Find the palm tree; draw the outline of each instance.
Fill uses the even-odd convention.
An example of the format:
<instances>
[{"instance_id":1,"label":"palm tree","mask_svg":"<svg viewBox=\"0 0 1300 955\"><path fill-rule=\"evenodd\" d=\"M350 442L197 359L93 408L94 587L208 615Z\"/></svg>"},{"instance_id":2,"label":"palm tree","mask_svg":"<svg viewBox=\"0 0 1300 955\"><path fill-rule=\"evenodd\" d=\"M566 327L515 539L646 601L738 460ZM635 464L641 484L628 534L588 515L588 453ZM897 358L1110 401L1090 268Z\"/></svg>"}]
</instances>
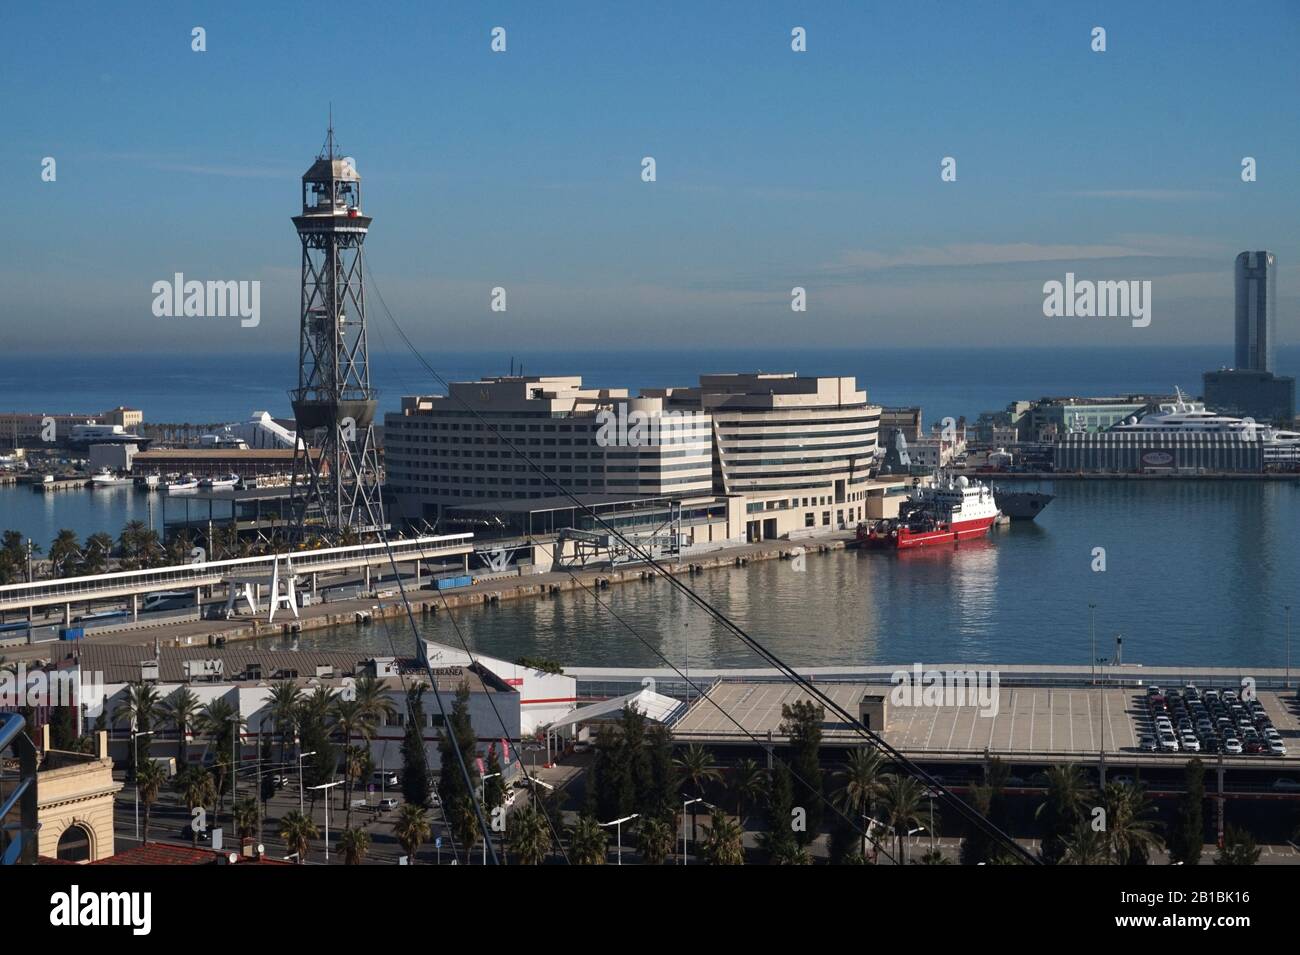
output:
<instances>
[{"instance_id":1,"label":"palm tree","mask_svg":"<svg viewBox=\"0 0 1300 955\"><path fill-rule=\"evenodd\" d=\"M775 865L811 865L811 856L806 847L801 846L793 839L773 839L770 833L762 833L760 838L764 846L769 852L769 863Z\"/></svg>"},{"instance_id":2,"label":"palm tree","mask_svg":"<svg viewBox=\"0 0 1300 955\"><path fill-rule=\"evenodd\" d=\"M1075 823L1070 837L1065 840L1064 853L1061 860L1064 865L1105 865L1108 861L1106 841L1103 833L1094 829L1089 818L1081 818Z\"/></svg>"},{"instance_id":3,"label":"palm tree","mask_svg":"<svg viewBox=\"0 0 1300 955\"><path fill-rule=\"evenodd\" d=\"M737 819L743 828L747 806L760 802L767 790L766 772L754 759L746 758L738 762L731 772L729 782L729 789L736 808Z\"/></svg>"},{"instance_id":4,"label":"palm tree","mask_svg":"<svg viewBox=\"0 0 1300 955\"><path fill-rule=\"evenodd\" d=\"M530 804L514 813L509 829L511 849L515 852L519 864L538 865L544 862L552 847L552 834L546 818L536 806Z\"/></svg>"},{"instance_id":5,"label":"palm tree","mask_svg":"<svg viewBox=\"0 0 1300 955\"><path fill-rule=\"evenodd\" d=\"M218 799L217 812L219 813L224 801L225 790L224 783L227 771L232 774L239 768L235 765L238 755L234 750L240 740L245 721L238 713L235 707L224 696L212 699L196 716L196 728L208 738L209 744L214 750L214 764Z\"/></svg>"},{"instance_id":6,"label":"palm tree","mask_svg":"<svg viewBox=\"0 0 1300 955\"><path fill-rule=\"evenodd\" d=\"M741 826L732 820L722 811L716 810L712 812L710 829L705 841L704 854L708 865L744 865L743 832Z\"/></svg>"},{"instance_id":7,"label":"palm tree","mask_svg":"<svg viewBox=\"0 0 1300 955\"><path fill-rule=\"evenodd\" d=\"M97 532L86 538L83 552L83 563L82 568L85 573L93 575L105 572L114 546L112 537L105 532Z\"/></svg>"},{"instance_id":8,"label":"palm tree","mask_svg":"<svg viewBox=\"0 0 1300 955\"><path fill-rule=\"evenodd\" d=\"M397 713L397 707L389 695L383 681L376 677L366 675L357 681L355 687L355 699L364 714L376 725L389 723Z\"/></svg>"},{"instance_id":9,"label":"palm tree","mask_svg":"<svg viewBox=\"0 0 1300 955\"><path fill-rule=\"evenodd\" d=\"M257 832L259 820L259 813L256 799L252 797L245 797L232 806L232 814L233 822L237 835L240 840L251 837Z\"/></svg>"},{"instance_id":10,"label":"palm tree","mask_svg":"<svg viewBox=\"0 0 1300 955\"><path fill-rule=\"evenodd\" d=\"M1158 824L1152 817L1155 811L1144 790L1135 785L1110 783L1103 789L1102 800L1106 813L1106 834L1108 846L1115 864L1125 865L1147 860L1153 851L1163 848L1163 839L1159 833Z\"/></svg>"},{"instance_id":11,"label":"palm tree","mask_svg":"<svg viewBox=\"0 0 1300 955\"><path fill-rule=\"evenodd\" d=\"M905 838L909 830L921 826L919 811L924 795L924 788L918 780L913 777L887 773L883 778L884 785L881 794L880 801L885 820L895 835L898 854L895 860L897 864L905 864Z\"/></svg>"},{"instance_id":12,"label":"palm tree","mask_svg":"<svg viewBox=\"0 0 1300 955\"><path fill-rule=\"evenodd\" d=\"M672 822L660 817L643 818L639 823L637 840L638 848L643 863L651 865L662 865L673 850L676 839L675 815Z\"/></svg>"},{"instance_id":13,"label":"palm tree","mask_svg":"<svg viewBox=\"0 0 1300 955\"><path fill-rule=\"evenodd\" d=\"M576 824L569 829L570 847L573 862L582 865L604 865L607 860L607 834L594 817L588 814L581 815Z\"/></svg>"},{"instance_id":14,"label":"palm tree","mask_svg":"<svg viewBox=\"0 0 1300 955\"><path fill-rule=\"evenodd\" d=\"M1036 809L1035 818L1042 825L1042 840L1040 852L1045 862L1054 863L1060 860L1064 855L1066 843L1077 821L1084 816L1091 799L1088 784L1081 769L1075 765L1051 766L1047 772L1047 795L1045 801Z\"/></svg>"},{"instance_id":15,"label":"palm tree","mask_svg":"<svg viewBox=\"0 0 1300 955\"><path fill-rule=\"evenodd\" d=\"M280 741L280 763L285 764L287 730L296 729L302 693L298 686L291 680L281 680L271 685L267 701L267 707Z\"/></svg>"},{"instance_id":16,"label":"palm tree","mask_svg":"<svg viewBox=\"0 0 1300 955\"><path fill-rule=\"evenodd\" d=\"M115 722L124 720L137 736L143 736L146 756L152 739L147 735L160 720L163 714L162 700L157 690L153 685L140 682L136 682L128 685L126 698L114 713ZM135 763L138 740L133 740L128 754L132 777L136 769Z\"/></svg>"},{"instance_id":17,"label":"palm tree","mask_svg":"<svg viewBox=\"0 0 1300 955\"><path fill-rule=\"evenodd\" d=\"M344 795L346 810L345 828L351 828L351 801L352 783L354 776L352 771L360 762L347 758L353 736L358 736L366 742L373 736L375 726L373 717L367 712L359 701L339 698L333 701L332 708L335 729L343 735L345 768ZM357 768L358 776L361 769Z\"/></svg>"},{"instance_id":18,"label":"palm tree","mask_svg":"<svg viewBox=\"0 0 1300 955\"><path fill-rule=\"evenodd\" d=\"M54 575L58 577L70 576L77 570L82 558L82 552L75 532L66 528L60 530L51 545L48 555Z\"/></svg>"},{"instance_id":19,"label":"palm tree","mask_svg":"<svg viewBox=\"0 0 1300 955\"><path fill-rule=\"evenodd\" d=\"M156 801L167 777L161 766L151 761L143 763L137 770L135 783L140 801L145 811L144 818L143 841L148 844L150 830L152 806Z\"/></svg>"},{"instance_id":20,"label":"palm tree","mask_svg":"<svg viewBox=\"0 0 1300 955\"><path fill-rule=\"evenodd\" d=\"M212 776L207 770L201 767L191 767L176 776L173 785L180 792L192 819L196 808L203 807L215 801L216 794ZM192 844L197 846L198 831L197 827L192 827Z\"/></svg>"},{"instance_id":21,"label":"palm tree","mask_svg":"<svg viewBox=\"0 0 1300 955\"><path fill-rule=\"evenodd\" d=\"M425 807L404 802L394 824L394 835L409 857L411 864L415 864L419 848L431 835L431 827Z\"/></svg>"},{"instance_id":22,"label":"palm tree","mask_svg":"<svg viewBox=\"0 0 1300 955\"><path fill-rule=\"evenodd\" d=\"M944 856L942 852L936 848L928 849L919 859L914 860L914 864L927 865L952 865L951 860Z\"/></svg>"},{"instance_id":23,"label":"palm tree","mask_svg":"<svg viewBox=\"0 0 1300 955\"><path fill-rule=\"evenodd\" d=\"M344 856L345 864L350 865L358 865L363 861L369 851L371 840L369 835L365 830L358 828L348 828L341 833L338 840L338 847Z\"/></svg>"},{"instance_id":24,"label":"palm tree","mask_svg":"<svg viewBox=\"0 0 1300 955\"><path fill-rule=\"evenodd\" d=\"M188 763L188 749L189 737L193 732L199 711L199 699L188 687L181 687L169 696L164 705L167 718L176 726L178 733L178 759L183 766Z\"/></svg>"},{"instance_id":25,"label":"palm tree","mask_svg":"<svg viewBox=\"0 0 1300 955\"><path fill-rule=\"evenodd\" d=\"M284 839L292 855L296 857L297 864L303 864L310 845L310 840L318 836L319 831L312 820L296 809L287 812L281 821L280 837Z\"/></svg>"},{"instance_id":26,"label":"palm tree","mask_svg":"<svg viewBox=\"0 0 1300 955\"><path fill-rule=\"evenodd\" d=\"M680 782L689 782L694 789L697 797L704 798L706 784L720 780L720 773L714 765L714 755L706 748L698 744L691 744L674 762ZM691 840L693 845L697 843L696 803L691 806L692 831Z\"/></svg>"},{"instance_id":27,"label":"palm tree","mask_svg":"<svg viewBox=\"0 0 1300 955\"><path fill-rule=\"evenodd\" d=\"M867 854L867 832L871 809L884 790L883 773L885 762L879 750L872 748L860 748L852 751L842 769L837 775L840 784L832 796L834 802L847 816L860 816L862 820L861 854L865 858Z\"/></svg>"}]
</instances>

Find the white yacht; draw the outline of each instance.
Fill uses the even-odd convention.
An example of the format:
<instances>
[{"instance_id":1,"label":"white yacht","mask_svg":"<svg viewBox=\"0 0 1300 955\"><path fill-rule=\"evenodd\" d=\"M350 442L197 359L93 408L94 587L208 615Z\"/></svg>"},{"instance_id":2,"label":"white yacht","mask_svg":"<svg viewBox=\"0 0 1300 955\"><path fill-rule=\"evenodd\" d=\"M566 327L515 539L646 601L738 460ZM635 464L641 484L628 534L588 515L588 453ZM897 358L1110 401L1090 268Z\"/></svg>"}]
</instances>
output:
<instances>
[{"instance_id":1,"label":"white yacht","mask_svg":"<svg viewBox=\"0 0 1300 955\"><path fill-rule=\"evenodd\" d=\"M167 493L171 494L181 492L196 491L199 486L199 480L192 474L186 474L186 475L167 482L165 486Z\"/></svg>"},{"instance_id":2,"label":"white yacht","mask_svg":"<svg viewBox=\"0 0 1300 955\"><path fill-rule=\"evenodd\" d=\"M1258 439L1263 444L1265 464L1300 463L1300 432L1281 429L1265 424L1258 424L1251 419L1227 416L1207 409L1203 403L1189 400L1176 388L1174 401L1160 403L1138 416L1132 416L1110 428L1112 432L1145 433L1218 433L1239 435L1248 440Z\"/></svg>"},{"instance_id":3,"label":"white yacht","mask_svg":"<svg viewBox=\"0 0 1300 955\"><path fill-rule=\"evenodd\" d=\"M105 467L92 476L91 481L93 487L112 487L132 484L133 480L130 476L120 476L109 468Z\"/></svg>"},{"instance_id":4,"label":"white yacht","mask_svg":"<svg viewBox=\"0 0 1300 955\"><path fill-rule=\"evenodd\" d=\"M236 487L240 484L240 476L232 472L224 476L210 477L205 477L199 482L199 486L206 490L215 490L232 489Z\"/></svg>"}]
</instances>

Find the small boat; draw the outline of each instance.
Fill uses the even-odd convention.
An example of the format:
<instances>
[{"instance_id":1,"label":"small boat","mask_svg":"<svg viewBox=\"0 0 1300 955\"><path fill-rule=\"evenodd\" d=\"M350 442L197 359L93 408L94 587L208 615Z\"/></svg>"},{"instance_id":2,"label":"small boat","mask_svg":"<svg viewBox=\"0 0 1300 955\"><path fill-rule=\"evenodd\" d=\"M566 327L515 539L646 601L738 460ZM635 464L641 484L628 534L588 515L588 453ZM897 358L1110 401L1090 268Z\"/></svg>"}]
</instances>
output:
<instances>
[{"instance_id":1,"label":"small boat","mask_svg":"<svg viewBox=\"0 0 1300 955\"><path fill-rule=\"evenodd\" d=\"M224 476L216 477L205 477L199 482L199 486L206 490L215 490L232 489L238 486L240 482L240 477L232 472Z\"/></svg>"},{"instance_id":2,"label":"small boat","mask_svg":"<svg viewBox=\"0 0 1300 955\"><path fill-rule=\"evenodd\" d=\"M160 475L156 473L138 476L134 480L134 484L137 490L150 491L156 490L160 485L162 480Z\"/></svg>"},{"instance_id":3,"label":"small boat","mask_svg":"<svg viewBox=\"0 0 1300 955\"><path fill-rule=\"evenodd\" d=\"M118 475L109 468L105 467L91 477L91 483L93 487L111 487L127 485L132 483L131 477Z\"/></svg>"},{"instance_id":4,"label":"small boat","mask_svg":"<svg viewBox=\"0 0 1300 955\"><path fill-rule=\"evenodd\" d=\"M180 493L197 490L199 486L199 480L192 474L187 474L174 480L168 481L165 486L167 493Z\"/></svg>"}]
</instances>

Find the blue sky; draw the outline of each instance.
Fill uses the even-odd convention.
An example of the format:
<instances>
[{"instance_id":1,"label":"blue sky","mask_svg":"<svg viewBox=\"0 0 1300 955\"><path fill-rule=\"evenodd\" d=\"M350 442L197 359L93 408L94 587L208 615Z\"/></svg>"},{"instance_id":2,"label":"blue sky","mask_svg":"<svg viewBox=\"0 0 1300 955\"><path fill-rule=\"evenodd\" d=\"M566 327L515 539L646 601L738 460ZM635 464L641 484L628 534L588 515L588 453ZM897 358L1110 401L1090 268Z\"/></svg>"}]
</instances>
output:
<instances>
[{"instance_id":1,"label":"blue sky","mask_svg":"<svg viewBox=\"0 0 1300 955\"><path fill-rule=\"evenodd\" d=\"M248 351L292 347L297 331L299 245L291 225L301 176L320 146L331 101L339 140L362 174L365 211L376 218L366 248L376 285L417 343L432 348L772 345L1146 345L1227 342L1231 335L1232 257L1243 248L1267 248L1279 255L1281 341L1300 341L1300 64L1300 4L684 3L302 3L14 3L0 10L7 51L0 65L1 156L11 217L0 262L0 347L13 351L92 350ZM1153 323L1139 330L1123 320L1044 318L1042 284L1070 272L1092 279L1151 279ZM231 320L154 317L150 285L179 271L188 278L262 281L262 324L248 329ZM790 288L808 288L808 312L790 312ZM508 312L489 311L491 287L508 289ZM1240 181L1242 156L1258 159L1258 182ZM658 182L641 182L641 157L656 157ZM489 51L492 27L507 29L507 53ZM790 51L792 27L807 28L808 52ZM957 158L957 182L940 181L942 157ZM1092 27L1107 29L1107 52L1090 51ZM57 159L57 182L40 181L43 156ZM207 53L190 51L192 27L206 29Z\"/></svg>"}]
</instances>

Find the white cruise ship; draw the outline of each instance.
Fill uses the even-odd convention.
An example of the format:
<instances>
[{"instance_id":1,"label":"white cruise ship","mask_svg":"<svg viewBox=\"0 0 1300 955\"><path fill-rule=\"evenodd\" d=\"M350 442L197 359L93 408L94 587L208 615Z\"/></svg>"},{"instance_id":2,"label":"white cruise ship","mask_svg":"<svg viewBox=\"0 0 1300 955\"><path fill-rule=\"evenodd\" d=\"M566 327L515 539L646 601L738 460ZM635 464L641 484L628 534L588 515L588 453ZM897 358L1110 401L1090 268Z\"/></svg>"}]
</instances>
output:
<instances>
[{"instance_id":1,"label":"white cruise ship","mask_svg":"<svg viewBox=\"0 0 1300 955\"><path fill-rule=\"evenodd\" d=\"M1275 428L1270 425L1258 424L1252 420L1227 416L1208 410L1202 402L1189 401L1177 387L1175 401L1161 403L1137 416L1133 416L1113 426L1109 431L1125 433L1180 433L1213 434L1218 433L1239 435L1248 440L1257 439L1263 444L1265 464L1300 463L1300 432Z\"/></svg>"}]
</instances>

